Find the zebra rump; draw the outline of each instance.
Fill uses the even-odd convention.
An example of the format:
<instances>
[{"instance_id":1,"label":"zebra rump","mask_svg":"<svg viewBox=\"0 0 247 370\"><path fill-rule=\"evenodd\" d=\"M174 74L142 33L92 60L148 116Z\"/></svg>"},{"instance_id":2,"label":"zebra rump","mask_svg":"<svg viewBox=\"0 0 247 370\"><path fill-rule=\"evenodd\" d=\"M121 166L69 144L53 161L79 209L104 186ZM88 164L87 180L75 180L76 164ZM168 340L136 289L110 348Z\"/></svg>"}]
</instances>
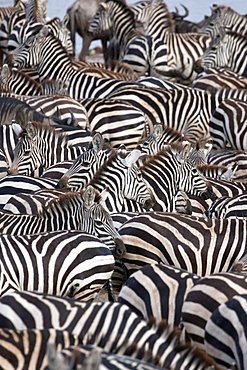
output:
<instances>
[{"instance_id":1,"label":"zebra rump","mask_svg":"<svg viewBox=\"0 0 247 370\"><path fill-rule=\"evenodd\" d=\"M1 235L0 240L0 252L1 256L0 260L1 272L3 276L0 293L2 295L10 290L31 290L63 296L68 296L78 299L88 300L94 299L103 286L110 278L113 272L115 260L110 249L97 238L89 234L82 232L73 230L71 231L57 231L23 236L5 235Z\"/></svg>"},{"instance_id":2,"label":"zebra rump","mask_svg":"<svg viewBox=\"0 0 247 370\"><path fill-rule=\"evenodd\" d=\"M227 369L235 367L240 370L246 369L247 365L247 354L246 350L247 332L246 322L247 306L247 294L237 294L217 307L213 312L211 316L208 320L205 327L205 336L204 341L206 350L217 362L223 369Z\"/></svg>"}]
</instances>

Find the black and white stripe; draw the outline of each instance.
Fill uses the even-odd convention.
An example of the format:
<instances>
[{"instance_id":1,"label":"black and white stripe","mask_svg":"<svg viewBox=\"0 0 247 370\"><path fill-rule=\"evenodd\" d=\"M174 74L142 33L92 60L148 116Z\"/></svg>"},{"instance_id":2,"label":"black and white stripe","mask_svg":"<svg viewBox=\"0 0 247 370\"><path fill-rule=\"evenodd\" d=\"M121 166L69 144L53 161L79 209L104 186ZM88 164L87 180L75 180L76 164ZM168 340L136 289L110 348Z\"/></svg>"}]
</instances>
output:
<instances>
[{"instance_id":1,"label":"black and white stripe","mask_svg":"<svg viewBox=\"0 0 247 370\"><path fill-rule=\"evenodd\" d=\"M224 370L232 367L236 367L241 370L245 369L247 365L247 355L245 349L245 345L247 338L246 326L245 322L247 311L247 294L241 294L237 293L227 301L219 305L213 312L211 316L206 323L204 341L206 350L217 362Z\"/></svg>"},{"instance_id":2,"label":"black and white stripe","mask_svg":"<svg viewBox=\"0 0 247 370\"><path fill-rule=\"evenodd\" d=\"M1 253L0 263L1 267L1 272L6 280L6 285L2 280L0 295L4 295L8 291L12 290L25 291L30 290L62 296L68 296L75 299L84 300L94 299L99 291L110 278L113 272L115 260L113 255L109 248L97 238L87 233L73 230L71 231L58 231L29 235L0 235L1 245L0 247Z\"/></svg>"},{"instance_id":3,"label":"black and white stripe","mask_svg":"<svg viewBox=\"0 0 247 370\"><path fill-rule=\"evenodd\" d=\"M211 316L218 307L229 299L237 294L247 294L247 279L246 274L229 272L227 273L214 274L204 277L190 289L182 307L182 323L187 333L190 337L193 343L198 347L205 350L204 340L205 336L205 327Z\"/></svg>"},{"instance_id":4,"label":"black and white stripe","mask_svg":"<svg viewBox=\"0 0 247 370\"><path fill-rule=\"evenodd\" d=\"M171 213L152 212L148 212L143 214L139 214L123 224L118 230L124 242L126 248L126 252L123 257L123 263L131 273L148 263L161 263L176 266L195 274L203 276L223 271L228 271L247 253L246 246L246 219L207 219L200 217Z\"/></svg>"},{"instance_id":5,"label":"black and white stripe","mask_svg":"<svg viewBox=\"0 0 247 370\"><path fill-rule=\"evenodd\" d=\"M28 328L47 329L52 327L58 330L63 329L82 340L84 344L94 344L110 352L131 355L132 358L148 358L148 362L163 367L168 364L171 368L181 368L193 370L199 367L203 370L212 365L217 369L217 365L207 356L202 357L195 348L188 346L181 340L180 335L168 326L160 327L148 325L146 321L142 320L131 310L125 305L115 302L101 302L84 303L67 298L41 294L30 292L15 292L7 294L0 299L0 324L6 328L12 328L24 330ZM69 315L73 311L73 316Z\"/></svg>"}]
</instances>

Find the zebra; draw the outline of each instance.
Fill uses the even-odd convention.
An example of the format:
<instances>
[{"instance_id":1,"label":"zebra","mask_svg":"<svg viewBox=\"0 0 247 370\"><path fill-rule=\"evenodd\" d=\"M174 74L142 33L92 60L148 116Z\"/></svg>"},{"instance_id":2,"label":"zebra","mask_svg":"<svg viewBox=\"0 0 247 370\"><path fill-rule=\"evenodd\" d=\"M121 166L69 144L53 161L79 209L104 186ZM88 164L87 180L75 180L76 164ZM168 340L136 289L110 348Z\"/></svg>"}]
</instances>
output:
<instances>
[{"instance_id":1,"label":"zebra","mask_svg":"<svg viewBox=\"0 0 247 370\"><path fill-rule=\"evenodd\" d=\"M105 162L100 167L90 180L88 183L98 190L101 191L107 187L110 194L106 201L106 207L110 213L126 211L142 211L150 209L153 205L155 201L154 196L149 186L144 179L141 170L137 167L136 163L141 153L139 150L135 149L129 152L126 151L121 148L118 150L113 152Z\"/></svg>"},{"instance_id":2,"label":"zebra","mask_svg":"<svg viewBox=\"0 0 247 370\"><path fill-rule=\"evenodd\" d=\"M247 39L247 35L243 35L226 29L221 29L221 30L217 37L213 39L210 45L201 56L195 63L195 68L197 72L201 72L202 69L206 68L217 67L221 67L228 68L232 71L242 76L247 77L247 60L246 55Z\"/></svg>"},{"instance_id":3,"label":"zebra","mask_svg":"<svg viewBox=\"0 0 247 370\"><path fill-rule=\"evenodd\" d=\"M105 98L112 90L122 86L128 86L137 84L137 82L120 80L109 78L103 78L95 77L80 70L74 68L73 64L65 49L59 40L49 33L48 27L44 26L37 35L32 38L32 40L27 40L18 51L17 54L12 54L8 56L12 64L20 69L22 69L28 66L30 67L37 66L41 82L47 79L55 80L59 80L68 84L67 90L69 95L76 100L78 100L85 98ZM51 65L50 55L54 57Z\"/></svg>"},{"instance_id":4,"label":"zebra","mask_svg":"<svg viewBox=\"0 0 247 370\"><path fill-rule=\"evenodd\" d=\"M224 218L247 217L246 207L247 199L247 195L245 194L241 194L233 197L228 197L226 196L218 199L213 202L204 213L206 217L211 218Z\"/></svg>"},{"instance_id":5,"label":"zebra","mask_svg":"<svg viewBox=\"0 0 247 370\"><path fill-rule=\"evenodd\" d=\"M42 113L49 117L57 117L63 122L68 125L73 126L78 126L82 129L85 130L89 129L89 118L86 110L81 103L70 97L66 95L56 94L52 94L48 96L43 94L36 96L30 96L20 97L20 100L26 102L29 106L37 111Z\"/></svg>"},{"instance_id":6,"label":"zebra","mask_svg":"<svg viewBox=\"0 0 247 370\"><path fill-rule=\"evenodd\" d=\"M19 140L14 151L14 157L8 172L10 174L33 175L36 171L36 176L41 174L46 169L52 165L63 160L74 159L86 150L85 148L89 141L84 142L79 137L79 143L74 143L77 145L73 145L73 139L69 141L70 135L63 131L57 130L53 127L37 122L33 121L27 123L25 127L19 135ZM84 134L80 128L79 133ZM72 136L74 132L72 129Z\"/></svg>"},{"instance_id":7,"label":"zebra","mask_svg":"<svg viewBox=\"0 0 247 370\"><path fill-rule=\"evenodd\" d=\"M72 230L73 231L64 230L66 231L43 232L45 233L22 235L1 235L1 257L0 261L1 271L6 281L1 283L0 297L10 290L24 291L29 290L53 294L59 296L68 296L80 300L91 300L95 298L104 285L110 278L113 272L115 263L115 259L108 246L107 246L97 238L85 232Z\"/></svg>"},{"instance_id":8,"label":"zebra","mask_svg":"<svg viewBox=\"0 0 247 370\"><path fill-rule=\"evenodd\" d=\"M60 351L61 349L69 347L73 345L79 345L79 341L78 338L67 331L63 330L56 330L52 328L50 329L45 329L41 330L35 329L20 330L10 329L0 329L0 359L1 363L6 369L10 369L14 367L18 368L35 369L47 368L46 366L49 362L49 350L50 346ZM61 367L59 368L65 370Z\"/></svg>"},{"instance_id":9,"label":"zebra","mask_svg":"<svg viewBox=\"0 0 247 370\"><path fill-rule=\"evenodd\" d=\"M241 100L235 99L224 99L216 108L211 117L209 121L209 129L212 140L213 145L213 149L223 149L229 147L232 149L243 151L247 151L247 102Z\"/></svg>"},{"instance_id":10,"label":"zebra","mask_svg":"<svg viewBox=\"0 0 247 370\"><path fill-rule=\"evenodd\" d=\"M2 210L0 213L0 230L1 234L19 235L34 234L47 231L66 230L80 230L85 231L97 237L104 241L113 249L116 256L121 256L124 252L124 246L118 233L114 227L109 213L102 205L108 195L106 190L101 194L91 186L89 184L86 189L79 192L67 192L53 199L49 199L44 206L41 213L35 214L12 214ZM108 239L110 235L111 240Z\"/></svg>"},{"instance_id":11,"label":"zebra","mask_svg":"<svg viewBox=\"0 0 247 370\"><path fill-rule=\"evenodd\" d=\"M6 64L4 64L1 69L0 83L4 86L4 88L8 90L8 91L18 95L40 95L42 94L42 90L41 86L36 80L32 79L29 75L24 72L15 69L10 67Z\"/></svg>"},{"instance_id":12,"label":"zebra","mask_svg":"<svg viewBox=\"0 0 247 370\"><path fill-rule=\"evenodd\" d=\"M225 196L231 197L242 194L246 193L247 188L246 185L246 181L235 181L226 179L206 178L212 188L213 194L210 199L205 200L201 198L196 197L188 193L189 200L191 204L192 210L192 214L195 216L203 217L204 213L213 202L218 198Z\"/></svg>"},{"instance_id":13,"label":"zebra","mask_svg":"<svg viewBox=\"0 0 247 370\"><path fill-rule=\"evenodd\" d=\"M88 184L90 180L97 171L105 162L113 152L113 150L104 147L104 141L102 135L97 131L92 137L92 147L77 157L73 162L69 169L62 175L57 184L57 189L69 189L73 191L78 191L84 188Z\"/></svg>"},{"instance_id":14,"label":"zebra","mask_svg":"<svg viewBox=\"0 0 247 370\"><path fill-rule=\"evenodd\" d=\"M211 150L207 157L207 162L210 164L223 165L228 167L235 166L236 168L236 172L235 170L232 179L234 181L240 181L242 182L246 180L247 170L247 166L246 168L247 161L246 152L237 150L229 149L225 148L227 149L223 149Z\"/></svg>"},{"instance_id":15,"label":"zebra","mask_svg":"<svg viewBox=\"0 0 247 370\"><path fill-rule=\"evenodd\" d=\"M202 73L198 74L196 78L192 81L191 86L194 88L206 90L211 90L215 91L215 90L223 88L236 89L247 89L247 78L244 77L225 68L213 67L215 68L211 68L205 69Z\"/></svg>"},{"instance_id":16,"label":"zebra","mask_svg":"<svg viewBox=\"0 0 247 370\"><path fill-rule=\"evenodd\" d=\"M11 54L30 38L31 38L40 31L40 29L44 26L44 22L38 22L35 20L31 21L27 21L22 24L17 24L12 31L9 36L8 45L8 53ZM69 55L71 56L73 52L73 45L70 37L70 33L67 27L67 22L68 20L66 15L62 21L56 17L45 23L49 30L49 32L59 39Z\"/></svg>"},{"instance_id":17,"label":"zebra","mask_svg":"<svg viewBox=\"0 0 247 370\"><path fill-rule=\"evenodd\" d=\"M127 149L134 149L143 137L152 130L153 124L148 119L141 109L133 106L127 102L111 99L91 98L93 99L81 99L80 103L87 112L89 129L92 132L96 131L101 133L103 137L107 140L112 147L117 148L123 143Z\"/></svg>"},{"instance_id":18,"label":"zebra","mask_svg":"<svg viewBox=\"0 0 247 370\"><path fill-rule=\"evenodd\" d=\"M233 267L246 253L246 219L209 219L201 217L164 212L147 212L138 215L123 224L118 230L122 238L126 248L126 252L123 257L122 262L126 267L130 274L146 264L157 263L173 265L198 275L203 276L221 272L230 271Z\"/></svg>"},{"instance_id":19,"label":"zebra","mask_svg":"<svg viewBox=\"0 0 247 370\"><path fill-rule=\"evenodd\" d=\"M238 293L222 303L215 309L205 325L205 330L204 341L206 350L217 362L223 369L226 369L235 367L241 370L245 370L247 361L245 348L246 338L247 337L245 321L246 317L246 305L247 295Z\"/></svg>"},{"instance_id":20,"label":"zebra","mask_svg":"<svg viewBox=\"0 0 247 370\"><path fill-rule=\"evenodd\" d=\"M183 146L176 143L169 145L155 155L146 160L140 168L144 179L148 184L151 189L156 201L152 208L154 210L168 212L174 211L175 205L175 197L178 191L182 191L193 194L204 199L208 198L212 195L210 186L205 179L191 163L186 159L190 146L187 145Z\"/></svg>"},{"instance_id":21,"label":"zebra","mask_svg":"<svg viewBox=\"0 0 247 370\"><path fill-rule=\"evenodd\" d=\"M18 142L18 130L19 126L14 123L11 125L0 125L0 148L4 157L3 160L4 168L5 168L2 173L2 170L0 176L3 177L8 174L7 173L8 169L11 164L14 157L14 150Z\"/></svg>"},{"instance_id":22,"label":"zebra","mask_svg":"<svg viewBox=\"0 0 247 370\"><path fill-rule=\"evenodd\" d=\"M0 208L1 210L4 206L12 196L18 193L23 193L28 194L34 191L42 189L55 189L57 182L55 180L36 177L21 175L9 175L0 179Z\"/></svg>"},{"instance_id":23,"label":"zebra","mask_svg":"<svg viewBox=\"0 0 247 370\"><path fill-rule=\"evenodd\" d=\"M88 31L94 35L110 30L114 36L114 40L119 49L119 57L115 58L131 66L133 70L141 76L147 73L152 75L152 72L157 65L161 68L167 65L166 58L166 47L162 48L163 44L161 40L155 40L151 37L147 37L141 34L136 28L135 20L131 8L119 0L108 0L105 2L100 4L98 10L89 22Z\"/></svg>"},{"instance_id":24,"label":"zebra","mask_svg":"<svg viewBox=\"0 0 247 370\"><path fill-rule=\"evenodd\" d=\"M199 281L201 277L195 274L192 274L182 269L173 266L158 264L147 264L132 274L126 281L119 293L118 298L118 302L126 305L144 320L148 321L153 319L158 324L163 320L167 320L167 323L175 327L179 327L181 319L181 310L182 304L188 292L193 285Z\"/></svg>"},{"instance_id":25,"label":"zebra","mask_svg":"<svg viewBox=\"0 0 247 370\"><path fill-rule=\"evenodd\" d=\"M218 370L217 364L208 356L203 355L194 348L185 344L180 337L180 333L174 330L167 325L159 326L150 325L139 317L125 305L117 302L80 302L74 299L33 292L16 292L6 293L0 300L0 322L2 327L20 330L35 329L46 329L53 328L57 330L65 330L82 341L84 345L91 344L98 346L106 351L129 356L140 359L148 358L148 362L164 368L167 366L172 369L179 368L190 369L192 370L197 368L206 369L211 366Z\"/></svg>"},{"instance_id":26,"label":"zebra","mask_svg":"<svg viewBox=\"0 0 247 370\"><path fill-rule=\"evenodd\" d=\"M197 73L194 70L194 62L200 57L210 44L211 38L197 33L182 33L182 34L170 31L171 27L171 22L170 18L171 16L165 4L162 4L150 2L144 2L147 4L143 7L137 7L135 14L136 14L136 20L143 25L145 35L153 38L162 40L167 51L167 69L165 72L171 71L171 79L175 74L182 83L189 83L195 79ZM164 71L160 71L161 75ZM159 73L158 67L157 72Z\"/></svg>"},{"instance_id":27,"label":"zebra","mask_svg":"<svg viewBox=\"0 0 247 370\"><path fill-rule=\"evenodd\" d=\"M24 4L23 4L22 0L17 0L13 6L0 7L0 21L3 21L4 17L9 16L14 12L19 9L22 8L24 8Z\"/></svg>"},{"instance_id":28,"label":"zebra","mask_svg":"<svg viewBox=\"0 0 247 370\"><path fill-rule=\"evenodd\" d=\"M247 24L246 17L240 14L232 8L227 6L214 4L212 7L212 12L211 16L207 18L204 25L198 30L199 33L207 35L214 38L218 35L222 27L226 27L232 30L232 31L246 35L247 31Z\"/></svg>"},{"instance_id":29,"label":"zebra","mask_svg":"<svg viewBox=\"0 0 247 370\"><path fill-rule=\"evenodd\" d=\"M118 99L126 101L143 110L151 122L165 126L171 126L182 133L192 142L208 140L210 136L208 122L213 112L222 100L227 98L242 99L246 102L246 90L235 90L223 89L216 92L210 92L198 90L190 88L165 90L160 88L153 88L142 86L136 87L132 86L127 88L125 87L119 88L115 91L109 94L107 98L114 99Z\"/></svg>"},{"instance_id":30,"label":"zebra","mask_svg":"<svg viewBox=\"0 0 247 370\"><path fill-rule=\"evenodd\" d=\"M190 289L182 306L181 313L181 321L187 333L190 337L193 344L200 348L205 350L204 340L205 334L205 327L207 323L214 311L221 304L225 302L230 298L237 294L247 294L247 278L246 274L229 272L225 273L219 273L204 277ZM213 334L217 337L217 333Z\"/></svg>"}]
</instances>

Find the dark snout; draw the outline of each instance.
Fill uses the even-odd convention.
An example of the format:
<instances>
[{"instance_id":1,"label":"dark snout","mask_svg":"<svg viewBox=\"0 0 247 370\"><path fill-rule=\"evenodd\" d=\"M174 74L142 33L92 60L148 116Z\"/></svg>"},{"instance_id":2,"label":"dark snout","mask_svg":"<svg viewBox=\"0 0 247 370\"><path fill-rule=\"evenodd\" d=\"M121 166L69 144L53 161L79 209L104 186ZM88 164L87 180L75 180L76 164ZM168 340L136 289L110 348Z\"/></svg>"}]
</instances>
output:
<instances>
[{"instance_id":1,"label":"dark snout","mask_svg":"<svg viewBox=\"0 0 247 370\"><path fill-rule=\"evenodd\" d=\"M122 239L120 238L115 238L114 240L115 246L115 250L114 248L113 254L116 260L117 259L121 259L125 253L126 252L126 248Z\"/></svg>"},{"instance_id":2,"label":"dark snout","mask_svg":"<svg viewBox=\"0 0 247 370\"><path fill-rule=\"evenodd\" d=\"M194 64L194 68L195 72L199 73L198 74L203 72L204 69L202 65L202 59L197 59L199 60L196 60Z\"/></svg>"},{"instance_id":3,"label":"dark snout","mask_svg":"<svg viewBox=\"0 0 247 370\"><path fill-rule=\"evenodd\" d=\"M204 200L211 199L213 200L215 197L215 195L213 191L212 185L208 182L207 183L207 190L203 193L202 193L200 197Z\"/></svg>"},{"instance_id":4,"label":"dark snout","mask_svg":"<svg viewBox=\"0 0 247 370\"><path fill-rule=\"evenodd\" d=\"M62 176L58 182L56 186L57 189L68 189L68 183L69 177L65 176Z\"/></svg>"}]
</instances>

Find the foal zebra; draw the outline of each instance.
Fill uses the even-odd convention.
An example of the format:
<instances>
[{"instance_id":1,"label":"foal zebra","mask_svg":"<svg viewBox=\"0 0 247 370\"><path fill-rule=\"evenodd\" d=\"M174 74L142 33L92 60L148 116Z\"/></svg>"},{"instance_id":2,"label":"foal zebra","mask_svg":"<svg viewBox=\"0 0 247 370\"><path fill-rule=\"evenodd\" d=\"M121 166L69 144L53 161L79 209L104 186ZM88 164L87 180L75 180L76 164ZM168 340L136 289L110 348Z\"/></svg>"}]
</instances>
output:
<instances>
[{"instance_id":1,"label":"foal zebra","mask_svg":"<svg viewBox=\"0 0 247 370\"><path fill-rule=\"evenodd\" d=\"M218 370L217 364L208 356L203 355L197 349L187 345L181 340L179 332L174 330L165 324L160 326L150 326L146 321L142 320L131 310L126 305L115 302L96 302L88 303L80 302L76 300L57 296L40 294L32 292L13 292L5 294L0 300L0 325L5 328L24 330L28 329L46 329L53 328L59 330L63 329L75 336L86 345L93 344L107 351L124 355L128 355L134 358L144 359L147 358L150 365L155 364L164 368L168 365L172 370L177 368L191 370L199 368L205 370L212 366Z\"/></svg>"},{"instance_id":2,"label":"foal zebra","mask_svg":"<svg viewBox=\"0 0 247 370\"><path fill-rule=\"evenodd\" d=\"M1 243L0 247L1 255L0 259L1 273L4 277L1 281L0 296L11 290L25 291L30 290L53 294L60 296L69 296L75 299L84 300L90 300L95 298L97 294L106 282L110 279L114 269L115 259L110 249L97 238L85 232L72 230L73 231L58 231L19 236L15 235L1 235L0 238Z\"/></svg>"}]
</instances>

